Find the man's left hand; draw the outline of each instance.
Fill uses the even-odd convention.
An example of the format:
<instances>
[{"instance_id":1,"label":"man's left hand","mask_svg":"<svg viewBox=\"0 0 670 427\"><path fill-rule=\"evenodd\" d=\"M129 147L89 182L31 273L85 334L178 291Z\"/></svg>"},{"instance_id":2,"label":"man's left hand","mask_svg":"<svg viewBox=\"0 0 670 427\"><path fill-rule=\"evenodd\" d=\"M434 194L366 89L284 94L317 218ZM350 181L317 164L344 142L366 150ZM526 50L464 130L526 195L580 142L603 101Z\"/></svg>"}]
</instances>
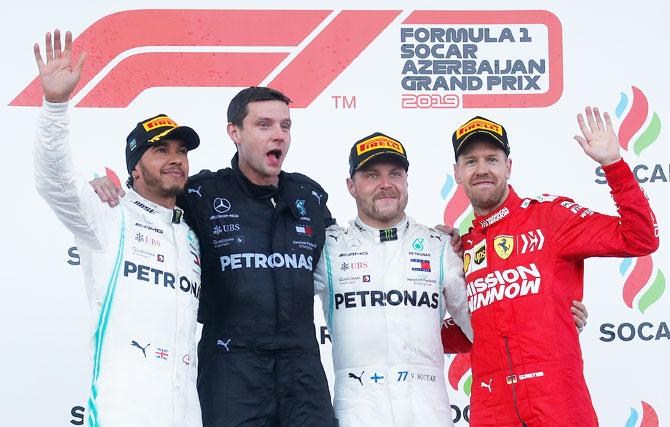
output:
<instances>
[{"instance_id":1,"label":"man's left hand","mask_svg":"<svg viewBox=\"0 0 670 427\"><path fill-rule=\"evenodd\" d=\"M583 136L577 136L574 137L581 146L587 155L599 163L603 166L615 163L621 159L619 144L617 136L613 129L609 114L605 111L604 116L604 122L597 107L592 108L586 107L585 111L586 121L580 112L577 117L578 123Z\"/></svg>"}]
</instances>

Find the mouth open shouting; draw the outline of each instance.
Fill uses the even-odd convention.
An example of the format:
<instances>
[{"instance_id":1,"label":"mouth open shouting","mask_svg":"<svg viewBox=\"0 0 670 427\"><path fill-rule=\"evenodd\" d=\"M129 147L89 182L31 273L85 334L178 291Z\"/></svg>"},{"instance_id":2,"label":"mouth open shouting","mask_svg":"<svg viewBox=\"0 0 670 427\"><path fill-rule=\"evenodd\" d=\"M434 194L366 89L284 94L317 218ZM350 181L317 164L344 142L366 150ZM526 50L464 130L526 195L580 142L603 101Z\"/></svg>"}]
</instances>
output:
<instances>
[{"instance_id":1,"label":"mouth open shouting","mask_svg":"<svg viewBox=\"0 0 670 427\"><path fill-rule=\"evenodd\" d=\"M283 158L283 151L279 149L272 149L266 153L266 158L269 166L273 167L277 167L281 168L281 166Z\"/></svg>"}]
</instances>

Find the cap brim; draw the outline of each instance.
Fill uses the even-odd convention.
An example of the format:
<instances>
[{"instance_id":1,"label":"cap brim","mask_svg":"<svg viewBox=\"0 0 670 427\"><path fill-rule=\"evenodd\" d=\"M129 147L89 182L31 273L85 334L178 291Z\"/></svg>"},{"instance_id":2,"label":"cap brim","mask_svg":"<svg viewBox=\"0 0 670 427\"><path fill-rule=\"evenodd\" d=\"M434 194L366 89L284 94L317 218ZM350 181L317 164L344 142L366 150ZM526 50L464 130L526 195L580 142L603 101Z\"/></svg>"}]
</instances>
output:
<instances>
[{"instance_id":1,"label":"cap brim","mask_svg":"<svg viewBox=\"0 0 670 427\"><path fill-rule=\"evenodd\" d=\"M365 159L359 163L354 171L358 170L367 165L374 160L380 160L385 157L397 161L403 165L406 170L407 170L409 166L409 162L406 157L399 153L398 152L389 150L376 153Z\"/></svg>"},{"instance_id":2,"label":"cap brim","mask_svg":"<svg viewBox=\"0 0 670 427\"><path fill-rule=\"evenodd\" d=\"M506 153L508 153L508 147L499 137L492 133L484 130L478 130L467 135L460 141L458 146L455 152L456 159L462 152L468 144L474 141L484 140L492 142L497 145ZM477 138L473 138L476 136Z\"/></svg>"},{"instance_id":3,"label":"cap brim","mask_svg":"<svg viewBox=\"0 0 670 427\"><path fill-rule=\"evenodd\" d=\"M192 150L198 147L200 143L199 135L191 128L187 126L179 126L174 128L167 133L161 137L161 140L168 139L173 139L181 141L185 143L188 150Z\"/></svg>"}]
</instances>

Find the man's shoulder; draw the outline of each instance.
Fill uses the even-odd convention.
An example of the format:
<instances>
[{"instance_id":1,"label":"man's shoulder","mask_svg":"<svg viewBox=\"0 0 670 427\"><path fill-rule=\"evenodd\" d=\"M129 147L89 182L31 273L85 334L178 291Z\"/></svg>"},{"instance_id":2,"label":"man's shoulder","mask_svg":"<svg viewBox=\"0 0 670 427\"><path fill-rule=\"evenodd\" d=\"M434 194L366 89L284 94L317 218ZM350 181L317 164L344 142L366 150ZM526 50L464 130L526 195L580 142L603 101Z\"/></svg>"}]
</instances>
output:
<instances>
[{"instance_id":1,"label":"man's shoulder","mask_svg":"<svg viewBox=\"0 0 670 427\"><path fill-rule=\"evenodd\" d=\"M337 242L339 243L342 242L342 237L347 233L347 229L342 227L337 224L334 224L329 226L325 229L326 243L331 246Z\"/></svg>"},{"instance_id":2,"label":"man's shoulder","mask_svg":"<svg viewBox=\"0 0 670 427\"><path fill-rule=\"evenodd\" d=\"M414 234L422 234L427 235L433 233L438 233L447 234L440 232L440 231L423 224L415 222L414 220L410 219L409 228L410 232Z\"/></svg>"},{"instance_id":3,"label":"man's shoulder","mask_svg":"<svg viewBox=\"0 0 670 427\"><path fill-rule=\"evenodd\" d=\"M198 207L203 203L209 203L213 197L219 197L220 190L230 187L227 183L233 169L227 168L216 171L202 170L195 175L189 177L183 192L177 196L177 205L185 209L188 218L189 210Z\"/></svg>"},{"instance_id":4,"label":"man's shoulder","mask_svg":"<svg viewBox=\"0 0 670 427\"><path fill-rule=\"evenodd\" d=\"M360 251L361 240L353 226L348 227L342 227L336 224L334 224L326 228L325 233L325 247L329 252L329 256L338 256L344 253L349 253L352 255Z\"/></svg>"},{"instance_id":5,"label":"man's shoulder","mask_svg":"<svg viewBox=\"0 0 670 427\"><path fill-rule=\"evenodd\" d=\"M192 176L188 177L188 184L191 185L198 183L198 184L220 179L225 178L231 175L232 170L229 166L228 168L222 169L215 171L204 169Z\"/></svg>"},{"instance_id":6,"label":"man's shoulder","mask_svg":"<svg viewBox=\"0 0 670 427\"><path fill-rule=\"evenodd\" d=\"M411 240L412 247L430 249L431 251L436 250L442 251L446 248L451 249L451 235L431 227L418 223L410 223L410 233L409 237Z\"/></svg>"},{"instance_id":7,"label":"man's shoulder","mask_svg":"<svg viewBox=\"0 0 670 427\"><path fill-rule=\"evenodd\" d=\"M311 178L303 174L296 172L283 172L283 176L286 182L293 186L304 186L311 187L311 189L318 190L324 192L323 187L317 182Z\"/></svg>"},{"instance_id":8,"label":"man's shoulder","mask_svg":"<svg viewBox=\"0 0 670 427\"><path fill-rule=\"evenodd\" d=\"M522 198L520 204L520 209L528 209L532 208L539 209L550 209L556 205L560 205L564 206L567 204L574 204L574 200L572 198L564 196L543 193L534 197L530 197Z\"/></svg>"},{"instance_id":9,"label":"man's shoulder","mask_svg":"<svg viewBox=\"0 0 670 427\"><path fill-rule=\"evenodd\" d=\"M410 237L415 238L428 238L433 239L437 241L444 241L443 236L447 236L446 240L450 240L450 235L435 228L426 225L421 223L417 223L413 218L409 217L409 229Z\"/></svg>"},{"instance_id":10,"label":"man's shoulder","mask_svg":"<svg viewBox=\"0 0 670 427\"><path fill-rule=\"evenodd\" d=\"M192 196L198 200L210 196L217 193L223 188L227 189L230 188L229 182L232 175L232 168L227 168L216 171L202 170L194 176L189 177L183 194L188 199Z\"/></svg>"}]
</instances>

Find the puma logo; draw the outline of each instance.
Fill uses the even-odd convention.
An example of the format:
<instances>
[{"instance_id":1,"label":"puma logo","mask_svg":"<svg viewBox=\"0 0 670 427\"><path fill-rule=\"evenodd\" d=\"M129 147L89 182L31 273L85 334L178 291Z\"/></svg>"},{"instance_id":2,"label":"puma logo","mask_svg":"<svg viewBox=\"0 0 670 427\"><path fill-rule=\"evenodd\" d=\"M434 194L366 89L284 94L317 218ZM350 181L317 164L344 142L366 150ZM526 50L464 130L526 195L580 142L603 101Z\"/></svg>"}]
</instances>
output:
<instances>
[{"instance_id":1,"label":"puma logo","mask_svg":"<svg viewBox=\"0 0 670 427\"><path fill-rule=\"evenodd\" d=\"M190 188L187 189L187 193L190 194L190 193L194 193L198 194L198 196L202 198L202 196L200 192L202 186L200 186L196 189Z\"/></svg>"},{"instance_id":2,"label":"puma logo","mask_svg":"<svg viewBox=\"0 0 670 427\"><path fill-rule=\"evenodd\" d=\"M488 389L490 393L492 392L491 385L492 379L490 379L488 383L482 382L481 382L480 386Z\"/></svg>"},{"instance_id":3,"label":"puma logo","mask_svg":"<svg viewBox=\"0 0 670 427\"><path fill-rule=\"evenodd\" d=\"M356 374L350 373L349 372L348 377L354 379L358 380L363 387L362 378L362 376L364 372L363 370L359 376L354 375Z\"/></svg>"},{"instance_id":4,"label":"puma logo","mask_svg":"<svg viewBox=\"0 0 670 427\"><path fill-rule=\"evenodd\" d=\"M323 194L318 194L316 191L312 190L311 194L314 195L317 199L319 205L321 205L321 196L322 198Z\"/></svg>"},{"instance_id":5,"label":"puma logo","mask_svg":"<svg viewBox=\"0 0 670 427\"><path fill-rule=\"evenodd\" d=\"M217 345L220 346L224 347L227 350L225 351L229 351L229 350L228 346L231 341L231 339L229 339L225 342L219 339L218 341L217 339Z\"/></svg>"},{"instance_id":6,"label":"puma logo","mask_svg":"<svg viewBox=\"0 0 670 427\"><path fill-rule=\"evenodd\" d=\"M145 345L147 346L142 347L137 341L133 340L131 342L131 346L139 348L143 353L143 354L146 359L146 350L150 344Z\"/></svg>"}]
</instances>

